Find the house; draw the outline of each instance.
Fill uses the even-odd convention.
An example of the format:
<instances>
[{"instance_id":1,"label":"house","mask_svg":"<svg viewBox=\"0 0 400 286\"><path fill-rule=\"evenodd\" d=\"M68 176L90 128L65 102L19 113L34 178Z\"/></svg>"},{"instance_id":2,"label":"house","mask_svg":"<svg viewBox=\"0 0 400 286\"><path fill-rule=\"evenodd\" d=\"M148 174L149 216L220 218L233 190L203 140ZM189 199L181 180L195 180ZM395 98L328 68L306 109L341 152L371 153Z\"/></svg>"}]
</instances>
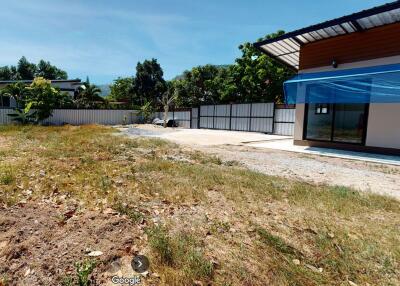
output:
<instances>
[{"instance_id":1,"label":"house","mask_svg":"<svg viewBox=\"0 0 400 286\"><path fill-rule=\"evenodd\" d=\"M296 118L293 144L300 145L335 148L380 153L400 154L400 1L394 2L294 31L275 38L258 42L254 44L259 50L297 71L297 75L283 84L287 103L296 103Z\"/></svg>"},{"instance_id":2,"label":"house","mask_svg":"<svg viewBox=\"0 0 400 286\"><path fill-rule=\"evenodd\" d=\"M69 80L51 80L51 85L60 89L60 91L68 93L71 98L75 96L78 89L82 84L81 80L79 79L73 79ZM13 98L3 97L3 106L1 106L1 101L0 104L0 108L3 107L15 107L16 105L15 101ZM0 90L9 84L11 84L16 82L18 81L0 81ZM17 82L19 82L24 83L28 85L32 83L32 80L22 80Z\"/></svg>"}]
</instances>

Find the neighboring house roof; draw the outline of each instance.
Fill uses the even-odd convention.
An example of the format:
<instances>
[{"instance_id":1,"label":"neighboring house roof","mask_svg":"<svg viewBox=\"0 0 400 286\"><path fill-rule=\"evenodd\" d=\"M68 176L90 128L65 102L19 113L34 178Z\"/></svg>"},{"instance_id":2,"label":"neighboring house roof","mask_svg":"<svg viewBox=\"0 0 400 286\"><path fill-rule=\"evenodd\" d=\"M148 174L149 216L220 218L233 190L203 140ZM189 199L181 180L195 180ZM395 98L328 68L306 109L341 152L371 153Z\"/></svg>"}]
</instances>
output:
<instances>
[{"instance_id":1,"label":"neighboring house roof","mask_svg":"<svg viewBox=\"0 0 400 286\"><path fill-rule=\"evenodd\" d=\"M67 80L51 80L51 82L56 83L81 83L81 79L71 79ZM8 84L18 82L28 83L32 83L34 81L32 80L6 80L4 81L0 81L0 84Z\"/></svg>"},{"instance_id":2,"label":"neighboring house roof","mask_svg":"<svg viewBox=\"0 0 400 286\"><path fill-rule=\"evenodd\" d=\"M299 66L300 49L302 45L342 35L363 31L373 28L393 23L400 22L400 1L396 1L391 3L386 4L356 13L331 20L294 31L275 38L261 41L254 44L259 50L281 62L297 70Z\"/></svg>"}]
</instances>

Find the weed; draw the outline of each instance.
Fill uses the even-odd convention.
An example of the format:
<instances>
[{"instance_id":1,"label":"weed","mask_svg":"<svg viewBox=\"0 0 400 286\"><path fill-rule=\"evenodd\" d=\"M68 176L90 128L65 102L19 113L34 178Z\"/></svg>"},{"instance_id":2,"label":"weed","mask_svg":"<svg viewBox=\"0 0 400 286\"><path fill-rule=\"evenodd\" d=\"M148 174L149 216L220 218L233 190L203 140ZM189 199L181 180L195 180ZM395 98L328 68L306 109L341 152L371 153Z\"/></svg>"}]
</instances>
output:
<instances>
[{"instance_id":1,"label":"weed","mask_svg":"<svg viewBox=\"0 0 400 286\"><path fill-rule=\"evenodd\" d=\"M96 266L96 262L93 260L86 260L82 262L76 262L75 265L76 272L78 285L81 286L86 286L90 285L90 275L93 271Z\"/></svg>"},{"instance_id":2,"label":"weed","mask_svg":"<svg viewBox=\"0 0 400 286\"><path fill-rule=\"evenodd\" d=\"M206 259L201 251L197 242L192 235L185 233L181 233L171 237L168 233L165 227L155 226L148 230L149 239L151 248L158 256L161 264L172 267L176 270L177 275L182 275L186 281L201 280L209 280L213 275L214 268L212 262ZM183 273L179 274L180 270Z\"/></svg>"},{"instance_id":3,"label":"weed","mask_svg":"<svg viewBox=\"0 0 400 286\"><path fill-rule=\"evenodd\" d=\"M74 286L75 284L74 278L72 276L68 275L66 276L64 276L61 280L61 285L64 286Z\"/></svg>"},{"instance_id":4,"label":"weed","mask_svg":"<svg viewBox=\"0 0 400 286\"><path fill-rule=\"evenodd\" d=\"M127 215L134 223L142 223L145 217L140 211L135 210L135 208L129 206L128 204L119 202L114 205L114 209L117 211L121 214Z\"/></svg>"},{"instance_id":5,"label":"weed","mask_svg":"<svg viewBox=\"0 0 400 286\"><path fill-rule=\"evenodd\" d=\"M0 184L6 185L10 185L15 181L15 177L13 169L9 166L5 166L7 167L0 168Z\"/></svg>"},{"instance_id":6,"label":"weed","mask_svg":"<svg viewBox=\"0 0 400 286\"><path fill-rule=\"evenodd\" d=\"M151 248L159 255L160 263L172 266L174 263L174 259L171 239L170 238L167 233L166 229L161 226L156 226L149 229L148 228L149 241Z\"/></svg>"},{"instance_id":7,"label":"weed","mask_svg":"<svg viewBox=\"0 0 400 286\"><path fill-rule=\"evenodd\" d=\"M266 230L262 228L257 228L257 233L258 233L260 237L262 242L272 247L281 253L285 254L289 254L293 255L297 253L297 251L291 246L287 244L284 240L277 236L270 233Z\"/></svg>"}]
</instances>

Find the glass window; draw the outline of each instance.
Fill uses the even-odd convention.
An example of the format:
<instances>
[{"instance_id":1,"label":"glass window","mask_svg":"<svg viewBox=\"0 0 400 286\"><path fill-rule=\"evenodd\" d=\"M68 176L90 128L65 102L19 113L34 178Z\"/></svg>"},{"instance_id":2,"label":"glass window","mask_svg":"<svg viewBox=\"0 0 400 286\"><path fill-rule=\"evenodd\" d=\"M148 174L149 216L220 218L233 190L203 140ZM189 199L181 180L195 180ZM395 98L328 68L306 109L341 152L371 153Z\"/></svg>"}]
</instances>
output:
<instances>
[{"instance_id":1,"label":"glass window","mask_svg":"<svg viewBox=\"0 0 400 286\"><path fill-rule=\"evenodd\" d=\"M329 105L327 104L315 104L316 107L315 112L317 114L328 114L329 112Z\"/></svg>"},{"instance_id":2,"label":"glass window","mask_svg":"<svg viewBox=\"0 0 400 286\"><path fill-rule=\"evenodd\" d=\"M309 104L308 107L307 126L306 139L323 140L331 140L332 120L333 120L332 113L322 113L322 108L318 107L319 104ZM323 108L329 109L329 103L327 106Z\"/></svg>"},{"instance_id":3,"label":"glass window","mask_svg":"<svg viewBox=\"0 0 400 286\"><path fill-rule=\"evenodd\" d=\"M333 141L351 143L362 143L365 125L365 120L366 104L335 104L335 117L334 122Z\"/></svg>"}]
</instances>

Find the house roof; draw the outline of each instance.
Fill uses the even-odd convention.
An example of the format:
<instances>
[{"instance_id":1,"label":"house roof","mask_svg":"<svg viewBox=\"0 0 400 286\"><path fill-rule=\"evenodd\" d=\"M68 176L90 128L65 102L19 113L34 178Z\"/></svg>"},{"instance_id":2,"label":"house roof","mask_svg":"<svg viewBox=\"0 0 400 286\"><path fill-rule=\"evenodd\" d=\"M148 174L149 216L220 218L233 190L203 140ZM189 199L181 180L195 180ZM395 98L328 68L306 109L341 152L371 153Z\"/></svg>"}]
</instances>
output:
<instances>
[{"instance_id":1,"label":"house roof","mask_svg":"<svg viewBox=\"0 0 400 286\"><path fill-rule=\"evenodd\" d=\"M375 7L373 8L338 18L297 30L272 39L269 39L254 43L254 46L264 53L274 58L278 61L294 69L299 70L299 59L301 46L310 43L347 34L358 32L393 23L400 22L400 0L394 2Z\"/></svg>"},{"instance_id":2,"label":"house roof","mask_svg":"<svg viewBox=\"0 0 400 286\"><path fill-rule=\"evenodd\" d=\"M68 80L51 80L51 82L58 83L73 83L71 84L77 83L81 83L81 79L70 79ZM0 84L8 84L17 82L28 83L32 83L33 80L7 80L3 81L0 81Z\"/></svg>"}]
</instances>

